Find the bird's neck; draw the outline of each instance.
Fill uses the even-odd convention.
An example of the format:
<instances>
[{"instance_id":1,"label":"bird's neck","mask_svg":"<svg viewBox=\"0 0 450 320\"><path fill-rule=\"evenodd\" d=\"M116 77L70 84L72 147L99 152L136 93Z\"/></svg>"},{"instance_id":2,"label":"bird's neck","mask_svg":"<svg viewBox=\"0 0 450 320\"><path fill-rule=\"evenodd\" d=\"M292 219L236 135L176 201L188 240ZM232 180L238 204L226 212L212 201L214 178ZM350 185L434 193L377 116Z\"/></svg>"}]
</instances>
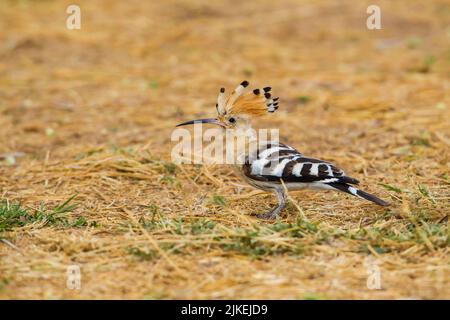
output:
<instances>
[{"instance_id":1,"label":"bird's neck","mask_svg":"<svg viewBox=\"0 0 450 320\"><path fill-rule=\"evenodd\" d=\"M233 148L237 164L242 164L248 156L250 152L256 148L258 143L258 139L256 131L249 125L245 127L227 130L227 144L228 142L227 148Z\"/></svg>"}]
</instances>

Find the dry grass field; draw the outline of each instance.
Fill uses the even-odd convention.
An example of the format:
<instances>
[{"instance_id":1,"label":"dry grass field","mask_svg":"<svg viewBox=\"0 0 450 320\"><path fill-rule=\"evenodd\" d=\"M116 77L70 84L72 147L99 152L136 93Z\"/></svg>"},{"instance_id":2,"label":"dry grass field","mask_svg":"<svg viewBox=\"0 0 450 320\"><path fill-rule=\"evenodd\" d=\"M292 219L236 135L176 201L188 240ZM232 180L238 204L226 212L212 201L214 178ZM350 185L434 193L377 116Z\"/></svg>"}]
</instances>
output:
<instances>
[{"instance_id":1,"label":"dry grass field","mask_svg":"<svg viewBox=\"0 0 450 320\"><path fill-rule=\"evenodd\" d=\"M419 1L195 1L76 1L81 8L81 30L68 30L65 26L69 1L4 1L0 5L0 299L372 299L450 299L450 273L448 216L450 200L450 5L447 0ZM214 115L217 92L222 85L230 89L246 78L254 86L270 85L280 98L279 111L258 121L258 128L281 128L280 139L309 155L332 161L362 182L362 188L393 203L388 209L339 193L291 192L289 206L277 221L261 221L253 215L275 205L275 197L246 187L227 166L175 165L171 162L171 133L178 122ZM382 11L382 30L366 29L367 5L378 4ZM67 285L66 270L70 264L81 267L81 289L72 291ZM380 270L381 289L369 289L367 285L370 264Z\"/></svg>"}]
</instances>

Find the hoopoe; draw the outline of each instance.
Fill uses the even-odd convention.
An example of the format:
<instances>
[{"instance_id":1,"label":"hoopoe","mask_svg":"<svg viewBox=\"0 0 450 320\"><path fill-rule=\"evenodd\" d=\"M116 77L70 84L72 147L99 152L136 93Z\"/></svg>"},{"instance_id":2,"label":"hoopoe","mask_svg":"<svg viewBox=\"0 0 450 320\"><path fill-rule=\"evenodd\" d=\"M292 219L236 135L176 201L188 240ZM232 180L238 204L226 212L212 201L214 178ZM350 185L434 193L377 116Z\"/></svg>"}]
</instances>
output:
<instances>
[{"instance_id":1,"label":"hoopoe","mask_svg":"<svg viewBox=\"0 0 450 320\"><path fill-rule=\"evenodd\" d=\"M286 202L286 190L297 190L306 188L324 190L335 190L347 193L353 196L365 199L381 206L386 206L390 204L372 195L351 185L357 185L359 180L346 176L343 170L326 161L307 157L292 147L276 141L267 141L263 143L259 142L257 147L253 151L245 150L243 155L246 160L241 164L236 166L239 174L247 183L256 188L275 193L278 200L278 205L268 212L256 216L260 218L269 219L275 219L285 206ZM176 125L181 126L197 123L205 123L214 124L226 129L243 132L250 128L252 119L265 114L275 112L278 108L278 97L271 97L271 87L261 88L245 93L250 82L244 80L232 93L229 97L225 97L225 89L221 88L217 101L216 108L218 114L217 118L203 119L189 121Z\"/></svg>"}]
</instances>

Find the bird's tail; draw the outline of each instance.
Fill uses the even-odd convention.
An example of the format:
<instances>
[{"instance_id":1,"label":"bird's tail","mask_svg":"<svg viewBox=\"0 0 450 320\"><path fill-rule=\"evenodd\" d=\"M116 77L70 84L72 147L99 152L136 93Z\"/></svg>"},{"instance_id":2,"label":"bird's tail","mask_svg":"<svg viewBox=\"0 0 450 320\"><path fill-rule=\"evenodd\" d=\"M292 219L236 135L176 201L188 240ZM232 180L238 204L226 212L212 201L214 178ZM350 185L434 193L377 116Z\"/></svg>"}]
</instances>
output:
<instances>
[{"instance_id":1,"label":"bird's tail","mask_svg":"<svg viewBox=\"0 0 450 320\"><path fill-rule=\"evenodd\" d=\"M329 183L329 185L338 190L352 195L358 197L362 198L375 203L381 206L387 206L390 204L389 203L382 200L375 196L364 191L358 189L345 183Z\"/></svg>"}]
</instances>

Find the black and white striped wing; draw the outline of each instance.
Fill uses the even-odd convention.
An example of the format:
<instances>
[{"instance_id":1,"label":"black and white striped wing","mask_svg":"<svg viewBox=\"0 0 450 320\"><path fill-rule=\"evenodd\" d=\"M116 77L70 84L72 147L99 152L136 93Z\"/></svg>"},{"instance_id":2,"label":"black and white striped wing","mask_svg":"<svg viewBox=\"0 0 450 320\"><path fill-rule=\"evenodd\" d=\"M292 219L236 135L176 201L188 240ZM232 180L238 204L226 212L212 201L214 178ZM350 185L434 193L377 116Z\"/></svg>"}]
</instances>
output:
<instances>
[{"instance_id":1,"label":"black and white striped wing","mask_svg":"<svg viewBox=\"0 0 450 320\"><path fill-rule=\"evenodd\" d=\"M250 179L268 182L280 183L280 179L287 183L344 183L357 184L358 180L345 176L345 172L330 163L322 160L306 157L293 148L283 144L267 144L266 146L260 147L257 154L253 159L250 157L243 168L245 176Z\"/></svg>"},{"instance_id":2,"label":"black and white striped wing","mask_svg":"<svg viewBox=\"0 0 450 320\"><path fill-rule=\"evenodd\" d=\"M360 198L368 200L382 206L386 206L390 204L373 195L351 186L360 182L356 179L346 176L343 170L340 169L328 162L313 158L306 157L293 148L283 144L276 144L270 143L258 149L255 155L249 157L243 167L244 174L252 185L265 189L272 184L271 188L284 182L288 187L292 186L293 188L306 187L324 189L332 189L347 193Z\"/></svg>"}]
</instances>

